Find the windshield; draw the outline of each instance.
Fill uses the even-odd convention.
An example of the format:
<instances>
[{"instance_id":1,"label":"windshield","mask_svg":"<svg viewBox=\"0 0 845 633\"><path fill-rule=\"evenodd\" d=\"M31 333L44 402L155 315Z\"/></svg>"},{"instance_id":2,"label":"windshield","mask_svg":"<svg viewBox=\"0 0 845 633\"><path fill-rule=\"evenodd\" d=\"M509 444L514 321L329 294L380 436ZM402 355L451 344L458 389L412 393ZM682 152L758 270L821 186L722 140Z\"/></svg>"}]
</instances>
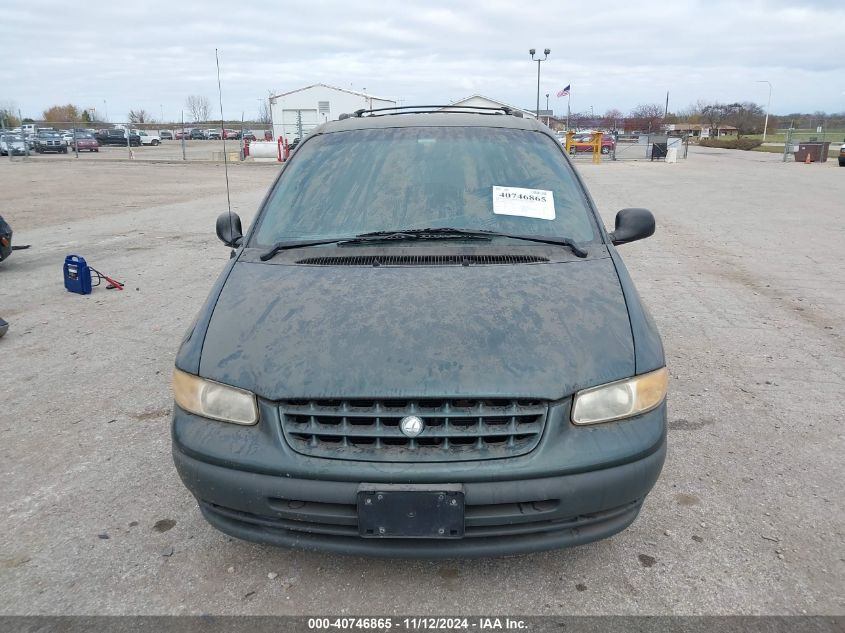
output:
<instances>
[{"instance_id":1,"label":"windshield","mask_svg":"<svg viewBox=\"0 0 845 633\"><path fill-rule=\"evenodd\" d=\"M544 134L525 130L481 127L408 127L337 132L317 136L302 144L267 199L250 246L268 246L282 240L342 237L375 231L436 227L479 229L518 234L569 237L578 242L595 240L594 222L584 193L555 141Z\"/></svg>"}]
</instances>

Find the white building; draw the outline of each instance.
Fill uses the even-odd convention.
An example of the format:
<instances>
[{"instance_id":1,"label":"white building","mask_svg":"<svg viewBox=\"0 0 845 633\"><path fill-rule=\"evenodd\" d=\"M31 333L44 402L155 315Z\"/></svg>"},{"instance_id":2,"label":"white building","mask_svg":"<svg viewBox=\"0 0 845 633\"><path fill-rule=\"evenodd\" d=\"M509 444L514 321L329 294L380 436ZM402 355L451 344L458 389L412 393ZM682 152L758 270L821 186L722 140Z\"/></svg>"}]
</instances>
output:
<instances>
[{"instance_id":1,"label":"white building","mask_svg":"<svg viewBox=\"0 0 845 633\"><path fill-rule=\"evenodd\" d=\"M493 108L499 108L506 107L512 111L521 113L524 118L536 118L535 114L531 111L516 107L494 99L476 94L454 102L450 105Z\"/></svg>"},{"instance_id":2,"label":"white building","mask_svg":"<svg viewBox=\"0 0 845 633\"><path fill-rule=\"evenodd\" d=\"M306 135L316 126L325 122L339 119L341 114L354 112L360 109L371 109L395 106L395 101L363 93L322 84L316 84L269 97L272 117L274 138L284 136L290 143L297 137Z\"/></svg>"}]
</instances>

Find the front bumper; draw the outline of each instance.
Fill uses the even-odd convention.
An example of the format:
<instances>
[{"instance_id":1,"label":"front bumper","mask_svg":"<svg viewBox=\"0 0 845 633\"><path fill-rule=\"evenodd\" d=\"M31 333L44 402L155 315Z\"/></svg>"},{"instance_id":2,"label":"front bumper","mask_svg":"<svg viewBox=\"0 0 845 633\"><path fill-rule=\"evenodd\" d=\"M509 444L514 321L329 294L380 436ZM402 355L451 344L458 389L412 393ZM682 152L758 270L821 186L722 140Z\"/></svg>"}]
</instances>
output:
<instances>
[{"instance_id":1,"label":"front bumper","mask_svg":"<svg viewBox=\"0 0 845 633\"><path fill-rule=\"evenodd\" d=\"M473 462L408 463L362 462L309 457L291 451L269 409L262 404L262 420L256 427L244 427L202 419L175 408L173 426L173 458L180 477L199 502L203 514L212 525L223 532L245 540L281 546L357 555L420 558L494 556L568 547L606 538L626 528L636 518L644 499L657 480L666 456L665 405L634 420L577 428L568 423L568 403L554 413L540 445L528 456ZM420 539L364 538L358 535L357 494L361 483L426 484L436 491L439 484L461 484L465 497L465 536L460 539Z\"/></svg>"}]
</instances>

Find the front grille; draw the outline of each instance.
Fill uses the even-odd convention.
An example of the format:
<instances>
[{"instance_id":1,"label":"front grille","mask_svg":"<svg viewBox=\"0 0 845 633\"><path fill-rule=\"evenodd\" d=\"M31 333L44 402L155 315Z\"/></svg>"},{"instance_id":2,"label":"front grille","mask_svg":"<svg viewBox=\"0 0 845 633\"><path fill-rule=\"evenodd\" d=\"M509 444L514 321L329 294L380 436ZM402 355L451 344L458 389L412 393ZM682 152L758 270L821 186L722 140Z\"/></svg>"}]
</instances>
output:
<instances>
[{"instance_id":1,"label":"front grille","mask_svg":"<svg viewBox=\"0 0 845 633\"><path fill-rule=\"evenodd\" d=\"M642 501L638 499L625 505L607 510L577 515L569 515L562 508L559 499L485 505L473 505L468 503L465 508L465 539L510 537L566 530L580 531L610 523L637 511ZM269 504L273 514L257 514L240 511L201 501L203 509L231 521L272 530L277 529L333 537L359 538L357 512L356 505L299 501L280 499L269 499Z\"/></svg>"},{"instance_id":2,"label":"front grille","mask_svg":"<svg viewBox=\"0 0 845 633\"><path fill-rule=\"evenodd\" d=\"M297 452L315 457L366 461L409 462L469 461L512 457L529 453L539 443L546 421L548 405L545 401L525 399L423 399L419 400L289 400L281 403L279 409L283 433L289 445ZM416 438L407 438L400 429L400 420L409 415L419 416L426 427Z\"/></svg>"},{"instance_id":3,"label":"front grille","mask_svg":"<svg viewBox=\"0 0 845 633\"><path fill-rule=\"evenodd\" d=\"M419 254L415 255L368 255L312 257L297 260L297 264L324 266L458 266L483 265L505 265L549 262L548 258L540 256L528 255L432 255Z\"/></svg>"}]
</instances>

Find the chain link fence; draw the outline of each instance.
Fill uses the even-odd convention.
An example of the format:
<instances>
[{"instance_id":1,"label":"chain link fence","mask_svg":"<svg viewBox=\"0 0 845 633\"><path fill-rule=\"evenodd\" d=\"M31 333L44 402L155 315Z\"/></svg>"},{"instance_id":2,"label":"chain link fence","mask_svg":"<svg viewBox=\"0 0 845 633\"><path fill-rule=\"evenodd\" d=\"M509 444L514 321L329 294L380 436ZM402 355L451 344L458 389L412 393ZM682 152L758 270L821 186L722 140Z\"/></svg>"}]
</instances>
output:
<instances>
[{"instance_id":1,"label":"chain link fence","mask_svg":"<svg viewBox=\"0 0 845 633\"><path fill-rule=\"evenodd\" d=\"M272 139L272 132L268 126L253 127L245 123L230 126L192 125L113 123L107 125L75 122L51 122L47 123L27 123L12 129L0 129L0 158L11 161L38 158L57 160L105 160L182 161L222 161L225 153L228 161L246 160L250 155L249 144Z\"/></svg>"},{"instance_id":2,"label":"chain link fence","mask_svg":"<svg viewBox=\"0 0 845 633\"><path fill-rule=\"evenodd\" d=\"M600 155L600 161L649 161L671 159L687 159L690 140L688 135L677 136L673 135L648 133L635 133L629 134L621 133L603 134ZM570 158L578 162L594 160L594 150L586 135L575 135L575 141L570 149Z\"/></svg>"},{"instance_id":3,"label":"chain link fence","mask_svg":"<svg viewBox=\"0 0 845 633\"><path fill-rule=\"evenodd\" d=\"M816 130L787 129L774 132L767 144L772 148L776 147L779 140L783 145L783 162L796 161L804 161L809 152L813 162L825 162L830 158L838 156L840 147L845 146L845 129L827 129L819 126Z\"/></svg>"}]
</instances>

